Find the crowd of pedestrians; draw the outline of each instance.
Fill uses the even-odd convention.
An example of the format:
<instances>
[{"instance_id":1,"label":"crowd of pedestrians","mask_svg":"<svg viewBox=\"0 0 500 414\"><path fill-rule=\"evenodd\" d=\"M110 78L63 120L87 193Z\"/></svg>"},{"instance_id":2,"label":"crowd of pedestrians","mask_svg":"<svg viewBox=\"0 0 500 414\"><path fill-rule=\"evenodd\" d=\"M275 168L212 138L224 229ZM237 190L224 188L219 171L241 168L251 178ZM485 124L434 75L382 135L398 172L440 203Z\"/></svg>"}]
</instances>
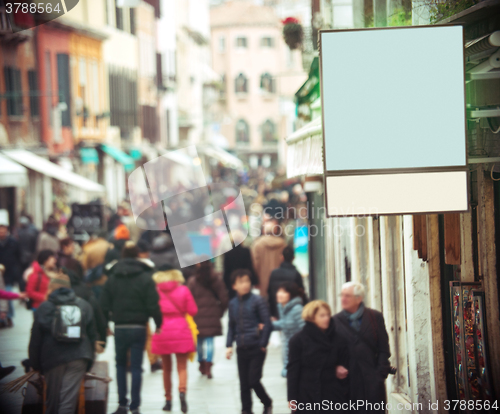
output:
<instances>
[{"instance_id":1,"label":"crowd of pedestrians","mask_svg":"<svg viewBox=\"0 0 500 414\"><path fill-rule=\"evenodd\" d=\"M325 412L348 411L343 404L353 400L364 400L369 404L364 412L378 411L372 406L385 400L385 379L389 373L389 344L382 314L365 306L363 285L353 282L347 283L342 290L341 300L343 311L333 316L329 305L322 301L308 299L302 277L293 264L294 250L279 230L284 225L271 216L264 216L260 234L249 245L241 228L231 233L236 247L224 254L220 272L208 256L197 256L196 265L182 268L169 231L147 231L134 236L129 224L130 211L124 202L109 223L109 232L97 232L82 246L68 237L60 237L60 226L52 216L39 233L28 217L22 216L20 228L11 236L8 225L0 224L0 322L6 327L14 326L15 318L10 300L21 299L33 313L33 326L25 368L39 371L44 376L46 385L46 413L74 414L82 379L93 363L96 354L104 351L108 336L114 335L116 378L119 400L115 414L140 413L143 357L146 350L152 372L162 369L165 398L164 411L171 411L174 398L178 398L182 412L188 412L187 363L197 360L201 376L213 378L214 338L223 334L222 320L227 311L226 358L230 359L235 352L239 377L242 414L252 414L252 389L262 403L264 414L272 414L273 400L261 382L271 332L280 331L283 363L281 375L287 379L289 408L293 412ZM171 389L174 364L178 375L178 395ZM0 365L0 378L10 374L14 368ZM192 249L183 249L184 254L196 255ZM132 378L130 391L127 384L128 371Z\"/></svg>"}]
</instances>

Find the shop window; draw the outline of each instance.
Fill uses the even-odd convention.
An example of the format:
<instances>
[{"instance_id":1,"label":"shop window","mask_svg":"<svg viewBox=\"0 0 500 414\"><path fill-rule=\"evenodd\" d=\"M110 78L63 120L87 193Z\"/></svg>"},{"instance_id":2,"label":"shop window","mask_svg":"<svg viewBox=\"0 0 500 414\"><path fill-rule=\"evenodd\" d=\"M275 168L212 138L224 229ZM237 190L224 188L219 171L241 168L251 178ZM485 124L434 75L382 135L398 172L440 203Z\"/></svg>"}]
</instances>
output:
<instances>
[{"instance_id":1,"label":"shop window","mask_svg":"<svg viewBox=\"0 0 500 414\"><path fill-rule=\"evenodd\" d=\"M266 74L261 75L260 86L261 90L262 90L268 93L274 93L275 91L275 82L273 78L269 73L264 73Z\"/></svg>"},{"instance_id":2,"label":"shop window","mask_svg":"<svg viewBox=\"0 0 500 414\"><path fill-rule=\"evenodd\" d=\"M235 80L235 92L238 93L247 93L248 91L248 80L244 74L240 73Z\"/></svg>"},{"instance_id":3,"label":"shop window","mask_svg":"<svg viewBox=\"0 0 500 414\"><path fill-rule=\"evenodd\" d=\"M242 143L247 144L250 142L249 131L249 126L248 124L245 120L241 119L237 122L236 127L236 142L240 144Z\"/></svg>"}]
</instances>

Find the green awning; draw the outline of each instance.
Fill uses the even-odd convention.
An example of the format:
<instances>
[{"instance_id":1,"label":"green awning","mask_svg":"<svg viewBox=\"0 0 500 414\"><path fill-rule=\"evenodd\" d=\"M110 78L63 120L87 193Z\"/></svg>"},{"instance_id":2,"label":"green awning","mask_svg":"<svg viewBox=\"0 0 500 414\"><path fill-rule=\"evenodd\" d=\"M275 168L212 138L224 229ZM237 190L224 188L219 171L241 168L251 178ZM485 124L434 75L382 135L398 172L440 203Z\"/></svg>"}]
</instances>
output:
<instances>
[{"instance_id":1,"label":"green awning","mask_svg":"<svg viewBox=\"0 0 500 414\"><path fill-rule=\"evenodd\" d=\"M118 148L105 144L101 144L101 149L107 154L113 158L118 162L122 164L127 172L134 170L135 166L135 162L133 158Z\"/></svg>"},{"instance_id":2,"label":"green awning","mask_svg":"<svg viewBox=\"0 0 500 414\"><path fill-rule=\"evenodd\" d=\"M308 79L306 81L295 94L297 103L297 105L306 104L310 104L320 97L320 85L319 62L319 58L314 56L309 73Z\"/></svg>"},{"instance_id":3,"label":"green awning","mask_svg":"<svg viewBox=\"0 0 500 414\"><path fill-rule=\"evenodd\" d=\"M81 148L80 151L80 156L83 164L93 164L98 165L99 163L99 157L96 149L94 148Z\"/></svg>"}]
</instances>

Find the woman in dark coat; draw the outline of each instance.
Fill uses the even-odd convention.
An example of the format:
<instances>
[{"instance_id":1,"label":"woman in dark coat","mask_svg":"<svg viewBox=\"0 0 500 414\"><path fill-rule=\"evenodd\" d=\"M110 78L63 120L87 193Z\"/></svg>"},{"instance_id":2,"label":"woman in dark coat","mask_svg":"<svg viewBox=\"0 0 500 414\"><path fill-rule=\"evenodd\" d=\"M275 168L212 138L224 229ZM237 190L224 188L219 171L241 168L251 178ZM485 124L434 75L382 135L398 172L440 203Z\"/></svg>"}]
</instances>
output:
<instances>
[{"instance_id":1,"label":"woman in dark coat","mask_svg":"<svg viewBox=\"0 0 500 414\"><path fill-rule=\"evenodd\" d=\"M305 306L302 315L306 322L304 328L292 337L289 343L289 359L287 370L288 399L292 412L299 413L305 412L328 413L347 411L347 404L342 409L342 404L348 403L348 369L349 357L347 343L337 335L334 322L331 316L331 310L328 304L323 301L315 300Z\"/></svg>"},{"instance_id":2,"label":"woman in dark coat","mask_svg":"<svg viewBox=\"0 0 500 414\"><path fill-rule=\"evenodd\" d=\"M196 265L196 270L193 277L189 279L187 284L194 298L198 308L198 312L194 319L197 325L199 331L197 347L198 349L198 361L200 365L199 369L201 373L212 379L211 371L211 367L213 363L214 341L214 336L222 336L222 330L221 319L228 305L228 293L220 275L214 272L212 264L209 260L205 260ZM204 345L207 347L206 358L204 358Z\"/></svg>"}]
</instances>

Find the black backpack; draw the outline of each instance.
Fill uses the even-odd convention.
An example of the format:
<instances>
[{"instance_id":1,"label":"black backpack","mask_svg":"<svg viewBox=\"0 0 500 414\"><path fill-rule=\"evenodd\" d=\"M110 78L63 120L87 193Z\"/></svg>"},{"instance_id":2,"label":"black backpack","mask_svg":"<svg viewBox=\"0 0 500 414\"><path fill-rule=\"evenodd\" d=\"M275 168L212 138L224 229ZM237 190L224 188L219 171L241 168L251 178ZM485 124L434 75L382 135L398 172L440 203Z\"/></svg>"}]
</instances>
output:
<instances>
[{"instance_id":1,"label":"black backpack","mask_svg":"<svg viewBox=\"0 0 500 414\"><path fill-rule=\"evenodd\" d=\"M52 336L58 341L72 343L80 342L84 336L83 312L76 302L73 302L61 305L57 305L52 326Z\"/></svg>"}]
</instances>

